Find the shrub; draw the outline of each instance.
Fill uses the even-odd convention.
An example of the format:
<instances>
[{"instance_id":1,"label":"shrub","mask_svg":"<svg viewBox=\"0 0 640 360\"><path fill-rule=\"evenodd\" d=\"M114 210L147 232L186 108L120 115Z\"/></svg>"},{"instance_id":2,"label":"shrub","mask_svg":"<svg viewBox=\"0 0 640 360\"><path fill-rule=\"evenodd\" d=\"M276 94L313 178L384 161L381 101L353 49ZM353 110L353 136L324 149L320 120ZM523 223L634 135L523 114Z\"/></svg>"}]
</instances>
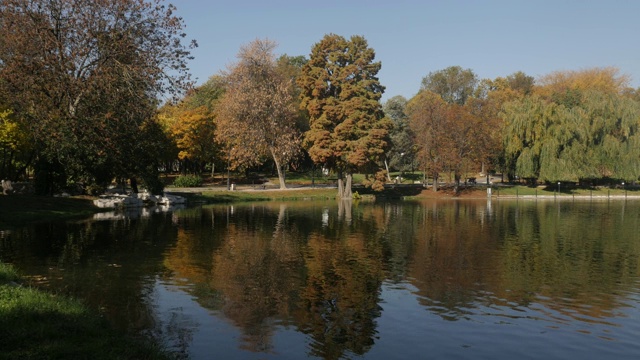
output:
<instances>
[{"instance_id":1,"label":"shrub","mask_svg":"<svg viewBox=\"0 0 640 360\"><path fill-rule=\"evenodd\" d=\"M174 186L179 187L198 187L202 185L203 181L203 180L200 176L194 175L181 175L176 178L174 182Z\"/></svg>"},{"instance_id":2,"label":"shrub","mask_svg":"<svg viewBox=\"0 0 640 360\"><path fill-rule=\"evenodd\" d=\"M104 193L105 190L103 186L96 184L90 184L85 187L85 191L88 195L95 196L99 195Z\"/></svg>"}]
</instances>

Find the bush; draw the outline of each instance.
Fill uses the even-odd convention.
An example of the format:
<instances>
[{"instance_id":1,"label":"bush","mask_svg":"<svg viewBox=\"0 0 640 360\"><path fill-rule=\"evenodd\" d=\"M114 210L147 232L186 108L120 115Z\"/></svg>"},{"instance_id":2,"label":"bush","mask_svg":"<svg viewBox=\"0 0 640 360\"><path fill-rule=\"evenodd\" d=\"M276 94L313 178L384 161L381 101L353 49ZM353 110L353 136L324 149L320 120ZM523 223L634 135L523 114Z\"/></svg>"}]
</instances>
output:
<instances>
[{"instance_id":1,"label":"bush","mask_svg":"<svg viewBox=\"0 0 640 360\"><path fill-rule=\"evenodd\" d=\"M85 187L85 191L88 195L95 196L103 194L105 192L105 188L103 186L96 184L90 184Z\"/></svg>"},{"instance_id":2,"label":"bush","mask_svg":"<svg viewBox=\"0 0 640 360\"><path fill-rule=\"evenodd\" d=\"M179 187L198 187L202 185L203 181L203 180L200 176L194 175L181 175L176 178L174 182L174 186Z\"/></svg>"}]
</instances>

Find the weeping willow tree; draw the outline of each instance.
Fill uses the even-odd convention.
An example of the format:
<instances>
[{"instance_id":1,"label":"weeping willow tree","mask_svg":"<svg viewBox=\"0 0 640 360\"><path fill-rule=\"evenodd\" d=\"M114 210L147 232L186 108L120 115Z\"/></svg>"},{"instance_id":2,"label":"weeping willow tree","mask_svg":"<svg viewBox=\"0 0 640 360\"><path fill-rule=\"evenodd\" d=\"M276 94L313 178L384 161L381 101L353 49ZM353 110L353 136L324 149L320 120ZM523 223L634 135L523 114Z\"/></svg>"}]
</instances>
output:
<instances>
[{"instance_id":1,"label":"weeping willow tree","mask_svg":"<svg viewBox=\"0 0 640 360\"><path fill-rule=\"evenodd\" d=\"M640 177L640 103L615 93L590 90L583 91L573 90L546 99L536 95L529 96L506 104L502 113L505 123L503 138L504 147L509 167L515 174L523 178L534 178L544 181L568 181L609 178L634 181Z\"/></svg>"}]
</instances>

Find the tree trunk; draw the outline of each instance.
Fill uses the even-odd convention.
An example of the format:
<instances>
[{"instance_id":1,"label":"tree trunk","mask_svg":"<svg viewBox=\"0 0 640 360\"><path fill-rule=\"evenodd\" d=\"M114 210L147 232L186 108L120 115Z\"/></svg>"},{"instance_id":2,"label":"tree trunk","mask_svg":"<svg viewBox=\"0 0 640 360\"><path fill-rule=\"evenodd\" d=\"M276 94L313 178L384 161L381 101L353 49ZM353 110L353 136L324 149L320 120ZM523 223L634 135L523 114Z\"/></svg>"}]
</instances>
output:
<instances>
[{"instance_id":1,"label":"tree trunk","mask_svg":"<svg viewBox=\"0 0 640 360\"><path fill-rule=\"evenodd\" d=\"M31 164L34 158L34 152L31 152L28 159L24 164L22 168L21 168L17 171L13 180L15 182L19 180L19 176L23 173L25 174L25 180L29 180L29 177L27 171L28 168L31 167Z\"/></svg>"},{"instance_id":2,"label":"tree trunk","mask_svg":"<svg viewBox=\"0 0 640 360\"><path fill-rule=\"evenodd\" d=\"M347 181L343 180L342 176L338 175L338 200L347 200L353 198L353 194L351 190L351 185L353 177L354 176L348 173L345 177ZM343 172L339 172L340 175Z\"/></svg>"},{"instance_id":3,"label":"tree trunk","mask_svg":"<svg viewBox=\"0 0 640 360\"><path fill-rule=\"evenodd\" d=\"M433 192L437 192L438 190L438 174L434 174L433 179L433 187L432 185Z\"/></svg>"},{"instance_id":4,"label":"tree trunk","mask_svg":"<svg viewBox=\"0 0 640 360\"><path fill-rule=\"evenodd\" d=\"M338 170L338 193L337 198L338 200L345 199L352 199L352 174L348 173L345 175L342 170Z\"/></svg>"},{"instance_id":5,"label":"tree trunk","mask_svg":"<svg viewBox=\"0 0 640 360\"><path fill-rule=\"evenodd\" d=\"M342 194L340 198L341 199L347 200L348 199L352 199L352 174L348 173L346 175L346 182L345 182L343 190L341 192Z\"/></svg>"},{"instance_id":6,"label":"tree trunk","mask_svg":"<svg viewBox=\"0 0 640 360\"><path fill-rule=\"evenodd\" d=\"M460 181L461 177L460 174L454 174L454 192L456 195L459 191Z\"/></svg>"},{"instance_id":7,"label":"tree trunk","mask_svg":"<svg viewBox=\"0 0 640 360\"><path fill-rule=\"evenodd\" d=\"M278 175L280 187L280 189L286 189L286 185L282 166L281 166L278 158L275 154L274 150L272 148L271 153L273 158Z\"/></svg>"},{"instance_id":8,"label":"tree trunk","mask_svg":"<svg viewBox=\"0 0 640 360\"><path fill-rule=\"evenodd\" d=\"M388 164L386 159L385 158L384 162L387 174L387 178L388 182L391 182L392 180L390 176L390 174Z\"/></svg>"},{"instance_id":9,"label":"tree trunk","mask_svg":"<svg viewBox=\"0 0 640 360\"><path fill-rule=\"evenodd\" d=\"M134 194L138 194L139 190L138 191L137 181L136 177L131 177L130 180L130 186Z\"/></svg>"}]
</instances>

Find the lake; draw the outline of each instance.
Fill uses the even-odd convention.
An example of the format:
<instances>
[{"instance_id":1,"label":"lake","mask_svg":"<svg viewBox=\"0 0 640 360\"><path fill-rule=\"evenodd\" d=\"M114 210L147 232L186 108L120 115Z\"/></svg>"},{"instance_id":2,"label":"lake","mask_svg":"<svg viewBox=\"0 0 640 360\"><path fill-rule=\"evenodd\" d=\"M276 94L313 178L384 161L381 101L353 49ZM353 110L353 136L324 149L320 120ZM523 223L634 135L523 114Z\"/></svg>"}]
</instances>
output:
<instances>
[{"instance_id":1,"label":"lake","mask_svg":"<svg viewBox=\"0 0 640 360\"><path fill-rule=\"evenodd\" d=\"M449 200L414 202L267 202L190 208L168 212L105 213L83 221L43 223L0 233L0 260L14 264L35 285L83 299L121 330L154 337L187 359L261 359L385 359L398 358L447 359L640 359L640 201L519 201Z\"/></svg>"}]
</instances>

